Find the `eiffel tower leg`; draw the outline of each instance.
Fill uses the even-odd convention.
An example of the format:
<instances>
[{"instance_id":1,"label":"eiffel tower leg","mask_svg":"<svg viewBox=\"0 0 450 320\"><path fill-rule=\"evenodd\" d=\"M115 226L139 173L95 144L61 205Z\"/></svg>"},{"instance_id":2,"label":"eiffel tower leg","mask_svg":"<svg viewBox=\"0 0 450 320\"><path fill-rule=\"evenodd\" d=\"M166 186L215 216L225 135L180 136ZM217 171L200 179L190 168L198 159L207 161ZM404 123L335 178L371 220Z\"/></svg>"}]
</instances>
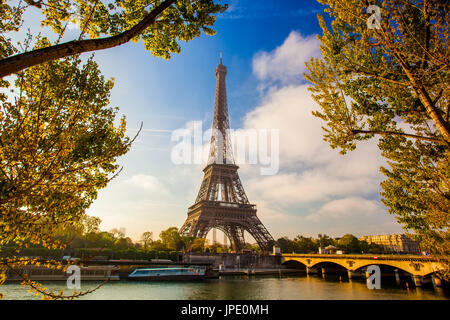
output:
<instances>
[{"instance_id":1,"label":"eiffel tower leg","mask_svg":"<svg viewBox=\"0 0 450 320\"><path fill-rule=\"evenodd\" d=\"M260 231L255 228L250 228L246 230L250 233L250 234L256 241L261 249L264 251L271 251L272 247L274 243L274 240L270 239L267 239Z\"/></svg>"},{"instance_id":2,"label":"eiffel tower leg","mask_svg":"<svg viewBox=\"0 0 450 320\"><path fill-rule=\"evenodd\" d=\"M204 226L200 227L197 233L197 237L200 238L206 238L208 233L211 229L212 228L208 225L202 225Z\"/></svg>"},{"instance_id":3,"label":"eiffel tower leg","mask_svg":"<svg viewBox=\"0 0 450 320\"><path fill-rule=\"evenodd\" d=\"M229 227L230 239L232 247L234 251L239 252L243 249L245 244L244 234L244 230L241 226L235 225L233 225Z\"/></svg>"},{"instance_id":4,"label":"eiffel tower leg","mask_svg":"<svg viewBox=\"0 0 450 320\"><path fill-rule=\"evenodd\" d=\"M199 237L198 235L200 230L199 229L199 225L198 220L194 219L188 219L179 230L179 234L183 236L194 237Z\"/></svg>"},{"instance_id":5,"label":"eiffel tower leg","mask_svg":"<svg viewBox=\"0 0 450 320\"><path fill-rule=\"evenodd\" d=\"M273 238L262 223L261 222L257 216L256 215L251 217L247 223L247 227L246 229L252 236L257 242L261 249L265 251L271 251L273 246L275 242Z\"/></svg>"},{"instance_id":6,"label":"eiffel tower leg","mask_svg":"<svg viewBox=\"0 0 450 320\"><path fill-rule=\"evenodd\" d=\"M190 236L192 228L192 221L187 220L179 230L179 234L183 236Z\"/></svg>"}]
</instances>

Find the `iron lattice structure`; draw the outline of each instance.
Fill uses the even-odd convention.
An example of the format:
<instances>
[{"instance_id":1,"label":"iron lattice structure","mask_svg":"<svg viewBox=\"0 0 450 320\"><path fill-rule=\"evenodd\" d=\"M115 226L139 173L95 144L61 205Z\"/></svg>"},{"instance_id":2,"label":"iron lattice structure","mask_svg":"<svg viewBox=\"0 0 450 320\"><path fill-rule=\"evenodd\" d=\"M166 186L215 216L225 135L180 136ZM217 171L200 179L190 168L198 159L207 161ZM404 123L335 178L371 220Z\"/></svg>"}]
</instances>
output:
<instances>
[{"instance_id":1,"label":"iron lattice structure","mask_svg":"<svg viewBox=\"0 0 450 320\"><path fill-rule=\"evenodd\" d=\"M225 81L227 70L221 60L215 71L216 79L216 85L215 106L209 157L207 165L204 170L204 176L195 204L188 208L188 217L184 224L179 231L181 235L205 238L211 229L221 230L229 239L232 247L237 253L245 247L244 231L246 231L255 239L262 250L270 251L274 243L274 239L256 215L256 205L250 204L238 175L238 167L233 160L231 140L229 133L229 122Z\"/></svg>"}]
</instances>

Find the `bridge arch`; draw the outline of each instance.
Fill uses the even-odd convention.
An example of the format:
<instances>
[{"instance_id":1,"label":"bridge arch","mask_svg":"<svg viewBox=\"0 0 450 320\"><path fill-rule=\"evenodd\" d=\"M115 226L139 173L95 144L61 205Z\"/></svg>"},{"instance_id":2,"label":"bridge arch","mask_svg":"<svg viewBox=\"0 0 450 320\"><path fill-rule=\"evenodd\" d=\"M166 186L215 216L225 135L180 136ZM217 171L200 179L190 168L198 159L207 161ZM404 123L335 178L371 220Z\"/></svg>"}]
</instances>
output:
<instances>
[{"instance_id":1,"label":"bridge arch","mask_svg":"<svg viewBox=\"0 0 450 320\"><path fill-rule=\"evenodd\" d=\"M354 271L358 271L371 265L376 265L380 267L380 269L394 270L397 269L405 273L412 275L414 274L411 269L412 268L405 268L405 266L399 263L385 261L382 261L378 262L374 262L368 263L361 265L354 269Z\"/></svg>"},{"instance_id":2,"label":"bridge arch","mask_svg":"<svg viewBox=\"0 0 450 320\"><path fill-rule=\"evenodd\" d=\"M316 263L311 265L310 268L313 272L315 271L323 274L331 274L346 275L348 271L348 267L339 261L320 261Z\"/></svg>"},{"instance_id":3,"label":"bridge arch","mask_svg":"<svg viewBox=\"0 0 450 320\"><path fill-rule=\"evenodd\" d=\"M314 268L318 268L325 267L336 266L343 269L348 270L347 266L339 261L319 261L309 267Z\"/></svg>"},{"instance_id":4,"label":"bridge arch","mask_svg":"<svg viewBox=\"0 0 450 320\"><path fill-rule=\"evenodd\" d=\"M400 265L393 263L386 263L386 261L379 261L381 262L369 263L368 263L362 266L360 266L353 271L358 272L364 271L363 270L363 269L373 265L378 266L380 269L382 276L392 276L392 277L396 275L402 278L407 277L409 278L410 276L414 275L414 274L410 268L405 268L405 266L404 265Z\"/></svg>"},{"instance_id":5,"label":"bridge arch","mask_svg":"<svg viewBox=\"0 0 450 320\"><path fill-rule=\"evenodd\" d=\"M370 256L362 255L358 256L354 255L331 255L309 254L283 254L283 258L284 262L291 260L295 260L305 265L310 269L317 268L323 266L330 266L329 263L333 263L351 272L361 269L370 265L378 265L387 267L397 269L402 273L407 273L416 277L425 276L435 273L444 268L443 263L433 258L426 258L419 256Z\"/></svg>"},{"instance_id":6,"label":"bridge arch","mask_svg":"<svg viewBox=\"0 0 450 320\"><path fill-rule=\"evenodd\" d=\"M307 265L300 261L294 260L287 260L283 262L282 261L282 265L288 268L293 269L302 269L306 270L307 266Z\"/></svg>"}]
</instances>

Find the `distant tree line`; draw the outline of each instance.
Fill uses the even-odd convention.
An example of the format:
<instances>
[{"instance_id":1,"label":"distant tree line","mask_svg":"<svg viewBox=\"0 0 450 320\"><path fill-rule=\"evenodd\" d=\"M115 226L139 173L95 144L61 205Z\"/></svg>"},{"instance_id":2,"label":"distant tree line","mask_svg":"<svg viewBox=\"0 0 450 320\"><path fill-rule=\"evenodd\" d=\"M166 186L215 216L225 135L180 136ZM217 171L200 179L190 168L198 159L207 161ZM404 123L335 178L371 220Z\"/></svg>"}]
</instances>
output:
<instances>
[{"instance_id":1,"label":"distant tree line","mask_svg":"<svg viewBox=\"0 0 450 320\"><path fill-rule=\"evenodd\" d=\"M159 239L153 240L153 233L149 231L143 233L139 241L134 241L125 235L125 228L115 228L108 231L101 231L99 227L101 223L101 218L85 215L78 223L63 225L53 234L53 240L62 243L64 248L53 249L30 243L21 247L17 247L12 243L6 244L0 248L0 256L16 256L39 257L46 259L59 259L65 256L88 259L101 256L110 259L135 259L139 260L162 259L178 260L181 252L214 253L226 253L232 251L230 247L219 243L210 243L208 239L182 236L178 232L177 227L171 227L160 232ZM307 237L299 235L292 240L287 237L279 238L276 242L282 253L317 253L320 247L335 246L337 250L342 250L346 253L383 253L383 248L376 244L370 244L365 241L360 241L355 235L347 234L340 238L334 239L326 235L319 234L317 238ZM257 244L246 244L245 249L255 253L261 253L261 250Z\"/></svg>"},{"instance_id":2,"label":"distant tree line","mask_svg":"<svg viewBox=\"0 0 450 320\"><path fill-rule=\"evenodd\" d=\"M40 257L46 259L59 259L64 256L68 256L87 259L100 256L110 259L170 259L174 261L178 260L180 252L224 253L232 251L230 247L217 243L210 244L208 240L204 238L189 237L181 236L176 227L171 227L160 232L158 240L153 240L153 233L149 231L143 233L139 241L134 241L125 235L125 228L115 228L108 231L101 231L99 227L101 223L101 218L85 215L79 222L60 226L53 235L53 240L62 244L64 248L52 249L30 242L23 246L17 246L12 242L0 247L0 257L15 256ZM257 252L261 251L257 245L247 244L246 249Z\"/></svg>"},{"instance_id":3,"label":"distant tree line","mask_svg":"<svg viewBox=\"0 0 450 320\"><path fill-rule=\"evenodd\" d=\"M326 235L319 234L317 238L307 237L299 235L292 240L287 237L282 237L277 240L277 245L280 249L282 253L317 253L320 247L334 246L337 250L341 250L347 253L383 253L383 247L373 243L369 244L368 242L359 240L358 238L351 234L345 234L342 238L334 239Z\"/></svg>"}]
</instances>

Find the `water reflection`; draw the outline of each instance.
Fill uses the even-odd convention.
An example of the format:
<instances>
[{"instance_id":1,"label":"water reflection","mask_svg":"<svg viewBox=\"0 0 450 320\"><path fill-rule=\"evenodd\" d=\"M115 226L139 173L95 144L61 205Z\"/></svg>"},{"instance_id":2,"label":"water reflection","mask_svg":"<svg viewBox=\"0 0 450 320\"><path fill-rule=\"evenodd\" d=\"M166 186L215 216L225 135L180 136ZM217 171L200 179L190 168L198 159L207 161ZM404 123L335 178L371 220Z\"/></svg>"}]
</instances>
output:
<instances>
[{"instance_id":1,"label":"water reflection","mask_svg":"<svg viewBox=\"0 0 450 320\"><path fill-rule=\"evenodd\" d=\"M135 299L161 300L172 299L206 299L211 300L215 299L238 300L268 299L281 300L316 300L343 299L347 300L368 299L449 299L450 293L447 289L429 287L419 288L410 287L408 290L404 282L396 285L395 279L383 281L381 290L369 290L364 280L360 279L348 279L343 277L328 275L323 280L322 275L305 275L292 277L229 277L197 283L131 282L124 281L107 283L103 287L91 294L87 295L82 299L101 299L112 300ZM5 293L5 299L38 299L17 283L7 283L0 287L0 291ZM66 294L71 292L65 289L65 283L52 282L44 284L51 290L65 290ZM87 290L95 287L96 283L82 282L82 290Z\"/></svg>"}]
</instances>

